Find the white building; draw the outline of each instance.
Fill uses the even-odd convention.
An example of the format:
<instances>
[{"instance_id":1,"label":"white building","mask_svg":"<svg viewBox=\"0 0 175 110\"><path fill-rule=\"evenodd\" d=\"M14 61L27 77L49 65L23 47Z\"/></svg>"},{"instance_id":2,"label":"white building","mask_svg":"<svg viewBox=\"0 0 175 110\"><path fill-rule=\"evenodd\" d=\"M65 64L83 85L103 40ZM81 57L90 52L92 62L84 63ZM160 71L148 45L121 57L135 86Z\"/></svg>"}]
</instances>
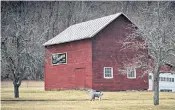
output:
<instances>
[{"instance_id":1,"label":"white building","mask_svg":"<svg viewBox=\"0 0 175 110\"><path fill-rule=\"evenodd\" d=\"M159 91L174 92L175 92L175 74L169 73L162 73L160 74L159 83ZM149 86L148 90L153 90L153 82L154 80L153 75L151 72L149 75Z\"/></svg>"}]
</instances>

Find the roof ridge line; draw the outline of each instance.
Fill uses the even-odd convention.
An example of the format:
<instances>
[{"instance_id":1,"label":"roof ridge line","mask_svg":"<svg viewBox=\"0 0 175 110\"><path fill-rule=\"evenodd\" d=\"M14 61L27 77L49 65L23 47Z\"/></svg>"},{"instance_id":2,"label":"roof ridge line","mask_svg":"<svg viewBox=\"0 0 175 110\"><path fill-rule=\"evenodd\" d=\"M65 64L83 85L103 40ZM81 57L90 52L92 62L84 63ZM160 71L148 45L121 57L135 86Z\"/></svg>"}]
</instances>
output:
<instances>
[{"instance_id":1,"label":"roof ridge line","mask_svg":"<svg viewBox=\"0 0 175 110\"><path fill-rule=\"evenodd\" d=\"M90 37L91 38L94 36L104 28L112 22L121 15L122 15L122 13L118 13L118 15L110 21L103 26L98 30L91 34ZM114 13L114 15L115 15L115 14Z\"/></svg>"}]
</instances>

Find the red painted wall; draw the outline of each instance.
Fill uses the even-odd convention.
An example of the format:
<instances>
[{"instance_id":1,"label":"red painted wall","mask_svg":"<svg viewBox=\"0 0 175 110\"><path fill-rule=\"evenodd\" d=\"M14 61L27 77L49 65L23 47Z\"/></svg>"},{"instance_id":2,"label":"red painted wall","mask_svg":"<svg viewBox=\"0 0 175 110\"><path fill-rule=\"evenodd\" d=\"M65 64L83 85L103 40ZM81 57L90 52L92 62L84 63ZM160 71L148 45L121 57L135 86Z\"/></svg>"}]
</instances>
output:
<instances>
[{"instance_id":1,"label":"red painted wall","mask_svg":"<svg viewBox=\"0 0 175 110\"><path fill-rule=\"evenodd\" d=\"M120 74L118 70L123 66L121 61L125 61L127 56L130 60L134 55L134 51L128 50L124 51L120 51L122 45L119 41L125 38L126 34L131 32L131 30L127 28L130 23L124 16L120 16L91 39L88 39L77 41L56 45L46 47L45 68L45 90L65 89L78 88L82 87L83 88L91 88L97 90L105 90L109 91L120 90L141 90L148 89L148 75L142 76L142 72L141 69L137 69L137 74L136 72L137 78L135 79L128 79L126 74L124 75ZM51 54L56 53L62 53L67 52L68 63L60 65L52 65L51 60ZM113 73L114 79L104 79L104 75L103 71L104 67L113 67Z\"/></svg>"},{"instance_id":2,"label":"red painted wall","mask_svg":"<svg viewBox=\"0 0 175 110\"><path fill-rule=\"evenodd\" d=\"M92 61L93 61L92 65L93 71L93 84L92 88L96 90L111 90L109 91L118 90L141 90L148 89L148 75L142 76L142 74L141 69L137 69L136 72L136 79L128 79L126 75L119 74L118 68L119 70L122 66L121 62L126 60L126 57L131 58L133 58L134 53L135 52L130 50L124 51L120 51L122 44L118 41L121 41L124 37L125 39L126 34L131 32L131 30L127 28L125 28L129 26L127 25L132 23L122 16L120 16L96 35L92 40ZM103 71L104 67L113 67L113 79L106 79L105 80Z\"/></svg>"},{"instance_id":3,"label":"red painted wall","mask_svg":"<svg viewBox=\"0 0 175 110\"><path fill-rule=\"evenodd\" d=\"M86 39L84 40L71 42L57 45L49 46L46 47L45 64L45 90L49 90L66 89L76 88L80 87L87 88L92 88L92 56L91 41L90 39ZM67 64L56 65L52 65L51 59L51 55L54 53L64 53L62 52L67 52Z\"/></svg>"}]
</instances>

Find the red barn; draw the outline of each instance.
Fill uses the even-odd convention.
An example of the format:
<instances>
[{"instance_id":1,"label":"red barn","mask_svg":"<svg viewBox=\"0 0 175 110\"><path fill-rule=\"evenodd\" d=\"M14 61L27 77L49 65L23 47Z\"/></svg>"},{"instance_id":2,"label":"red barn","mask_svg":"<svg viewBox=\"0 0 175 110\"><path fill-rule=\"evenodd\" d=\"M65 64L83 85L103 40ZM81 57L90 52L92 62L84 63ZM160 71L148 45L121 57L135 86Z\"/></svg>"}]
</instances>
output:
<instances>
[{"instance_id":1,"label":"red barn","mask_svg":"<svg viewBox=\"0 0 175 110\"><path fill-rule=\"evenodd\" d=\"M125 15L121 13L116 14L88 21L73 25L69 27L55 37L51 39L44 44L46 50L45 61L45 90L73 89L78 88L89 88L97 90L109 91L126 90L144 90L148 89L148 75L143 76L139 69L134 68L130 71L129 71L124 75L119 72L121 60L125 60L123 56L127 55L132 57L133 51L126 51L125 53L120 51L122 44L119 42L126 37L126 35L132 32L132 28L127 28L129 24L133 24Z\"/></svg>"}]
</instances>

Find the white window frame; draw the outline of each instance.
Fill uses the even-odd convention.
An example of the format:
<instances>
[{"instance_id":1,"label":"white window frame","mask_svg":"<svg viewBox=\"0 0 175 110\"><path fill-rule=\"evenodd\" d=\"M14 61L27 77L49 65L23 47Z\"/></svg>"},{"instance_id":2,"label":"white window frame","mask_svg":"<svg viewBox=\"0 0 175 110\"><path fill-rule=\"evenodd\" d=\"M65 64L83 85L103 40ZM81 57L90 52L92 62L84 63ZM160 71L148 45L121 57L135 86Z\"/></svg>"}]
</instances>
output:
<instances>
[{"instance_id":1,"label":"white window frame","mask_svg":"<svg viewBox=\"0 0 175 110\"><path fill-rule=\"evenodd\" d=\"M51 64L54 65L58 65L67 64L67 59L68 61L67 56L67 52L61 52L63 53L55 53L51 55ZM52 60L52 56L58 54L64 54L65 53L66 55L66 63L63 63L53 64Z\"/></svg>"},{"instance_id":2,"label":"white window frame","mask_svg":"<svg viewBox=\"0 0 175 110\"><path fill-rule=\"evenodd\" d=\"M127 78L130 79L136 79L136 69L134 68L130 68L132 69L127 69ZM131 70L134 71L134 77L129 77L129 74Z\"/></svg>"},{"instance_id":3,"label":"white window frame","mask_svg":"<svg viewBox=\"0 0 175 110\"><path fill-rule=\"evenodd\" d=\"M113 67L104 67L104 73L103 71L104 75L104 78L107 79L112 79L113 77ZM106 68L110 68L111 70L111 77L106 77L105 74L105 70Z\"/></svg>"}]
</instances>

